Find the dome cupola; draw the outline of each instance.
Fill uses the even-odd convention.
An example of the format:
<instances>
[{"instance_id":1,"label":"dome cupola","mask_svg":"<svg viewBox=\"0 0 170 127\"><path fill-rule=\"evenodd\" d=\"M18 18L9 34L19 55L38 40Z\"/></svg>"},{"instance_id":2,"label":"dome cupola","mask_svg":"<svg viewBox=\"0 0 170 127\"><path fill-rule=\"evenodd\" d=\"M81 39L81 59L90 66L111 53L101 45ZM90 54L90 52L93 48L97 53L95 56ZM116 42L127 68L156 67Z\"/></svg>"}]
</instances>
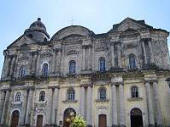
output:
<instances>
[{"instance_id":1,"label":"dome cupola","mask_svg":"<svg viewBox=\"0 0 170 127\"><path fill-rule=\"evenodd\" d=\"M29 30L28 28L25 32L26 36L27 36L34 40L38 42L48 42L46 41L50 38L48 33L47 33L45 25L41 22L41 18L38 18L37 21L34 22L30 25Z\"/></svg>"}]
</instances>

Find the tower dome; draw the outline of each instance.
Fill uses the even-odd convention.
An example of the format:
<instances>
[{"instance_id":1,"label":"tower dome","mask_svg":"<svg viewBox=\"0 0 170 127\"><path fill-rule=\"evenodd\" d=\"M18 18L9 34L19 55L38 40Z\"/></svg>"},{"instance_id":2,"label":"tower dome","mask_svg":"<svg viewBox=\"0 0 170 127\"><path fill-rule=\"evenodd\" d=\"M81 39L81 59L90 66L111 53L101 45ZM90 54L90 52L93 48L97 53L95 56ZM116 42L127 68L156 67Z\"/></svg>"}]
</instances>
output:
<instances>
[{"instance_id":1,"label":"tower dome","mask_svg":"<svg viewBox=\"0 0 170 127\"><path fill-rule=\"evenodd\" d=\"M30 37L31 38L37 42L47 42L47 41L49 38L49 34L47 33L45 25L41 22L41 18L38 18L37 21L34 22L30 25L29 30L28 28L25 32L26 36Z\"/></svg>"}]
</instances>

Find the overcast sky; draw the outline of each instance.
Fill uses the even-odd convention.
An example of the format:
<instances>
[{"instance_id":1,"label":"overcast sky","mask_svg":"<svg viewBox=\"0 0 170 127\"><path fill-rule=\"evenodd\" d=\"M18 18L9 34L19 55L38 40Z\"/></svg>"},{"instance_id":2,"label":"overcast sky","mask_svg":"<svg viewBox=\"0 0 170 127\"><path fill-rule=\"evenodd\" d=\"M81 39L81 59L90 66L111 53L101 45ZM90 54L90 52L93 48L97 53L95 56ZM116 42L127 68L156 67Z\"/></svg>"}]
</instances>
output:
<instances>
[{"instance_id":1,"label":"overcast sky","mask_svg":"<svg viewBox=\"0 0 170 127\"><path fill-rule=\"evenodd\" d=\"M3 51L6 47L20 36L29 26L29 25L39 17L41 18L43 23L46 25L47 31L51 37L55 33L60 29L69 25L81 25L86 27L96 33L102 33L106 32L112 28L112 25L121 22L124 18L129 17L139 20L144 19L146 23L156 28L161 28L170 31L170 0L1 0L0 5L0 74L2 69L3 61Z\"/></svg>"}]
</instances>

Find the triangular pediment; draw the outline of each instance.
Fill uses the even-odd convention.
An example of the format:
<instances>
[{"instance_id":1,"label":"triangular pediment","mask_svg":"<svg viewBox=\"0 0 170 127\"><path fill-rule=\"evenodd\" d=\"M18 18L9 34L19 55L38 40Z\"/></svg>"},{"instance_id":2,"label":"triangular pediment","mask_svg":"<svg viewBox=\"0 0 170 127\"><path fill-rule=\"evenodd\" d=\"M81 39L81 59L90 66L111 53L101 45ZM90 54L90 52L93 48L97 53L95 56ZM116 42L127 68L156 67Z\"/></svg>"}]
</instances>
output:
<instances>
[{"instance_id":1,"label":"triangular pediment","mask_svg":"<svg viewBox=\"0 0 170 127\"><path fill-rule=\"evenodd\" d=\"M35 41L24 35L21 36L17 39L10 45L8 46L8 50L9 48L22 47L24 45L28 45L34 43L35 43Z\"/></svg>"},{"instance_id":2,"label":"triangular pediment","mask_svg":"<svg viewBox=\"0 0 170 127\"><path fill-rule=\"evenodd\" d=\"M124 19L120 24L117 24L117 31L125 31L129 29L135 30L146 29L144 28L148 29L146 28L152 28L152 27L144 23L146 22L143 20L136 20L129 18Z\"/></svg>"}]
</instances>

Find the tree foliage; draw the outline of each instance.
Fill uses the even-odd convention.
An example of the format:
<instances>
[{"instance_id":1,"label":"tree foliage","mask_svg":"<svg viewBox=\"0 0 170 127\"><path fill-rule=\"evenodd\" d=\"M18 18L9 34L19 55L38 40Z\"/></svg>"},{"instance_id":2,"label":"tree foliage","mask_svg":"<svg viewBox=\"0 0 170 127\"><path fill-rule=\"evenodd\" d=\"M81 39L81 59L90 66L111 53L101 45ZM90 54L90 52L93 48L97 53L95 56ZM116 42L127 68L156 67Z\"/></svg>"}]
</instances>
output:
<instances>
[{"instance_id":1,"label":"tree foliage","mask_svg":"<svg viewBox=\"0 0 170 127\"><path fill-rule=\"evenodd\" d=\"M71 127L86 127L86 121L80 116L76 116L73 121L71 125Z\"/></svg>"}]
</instances>

